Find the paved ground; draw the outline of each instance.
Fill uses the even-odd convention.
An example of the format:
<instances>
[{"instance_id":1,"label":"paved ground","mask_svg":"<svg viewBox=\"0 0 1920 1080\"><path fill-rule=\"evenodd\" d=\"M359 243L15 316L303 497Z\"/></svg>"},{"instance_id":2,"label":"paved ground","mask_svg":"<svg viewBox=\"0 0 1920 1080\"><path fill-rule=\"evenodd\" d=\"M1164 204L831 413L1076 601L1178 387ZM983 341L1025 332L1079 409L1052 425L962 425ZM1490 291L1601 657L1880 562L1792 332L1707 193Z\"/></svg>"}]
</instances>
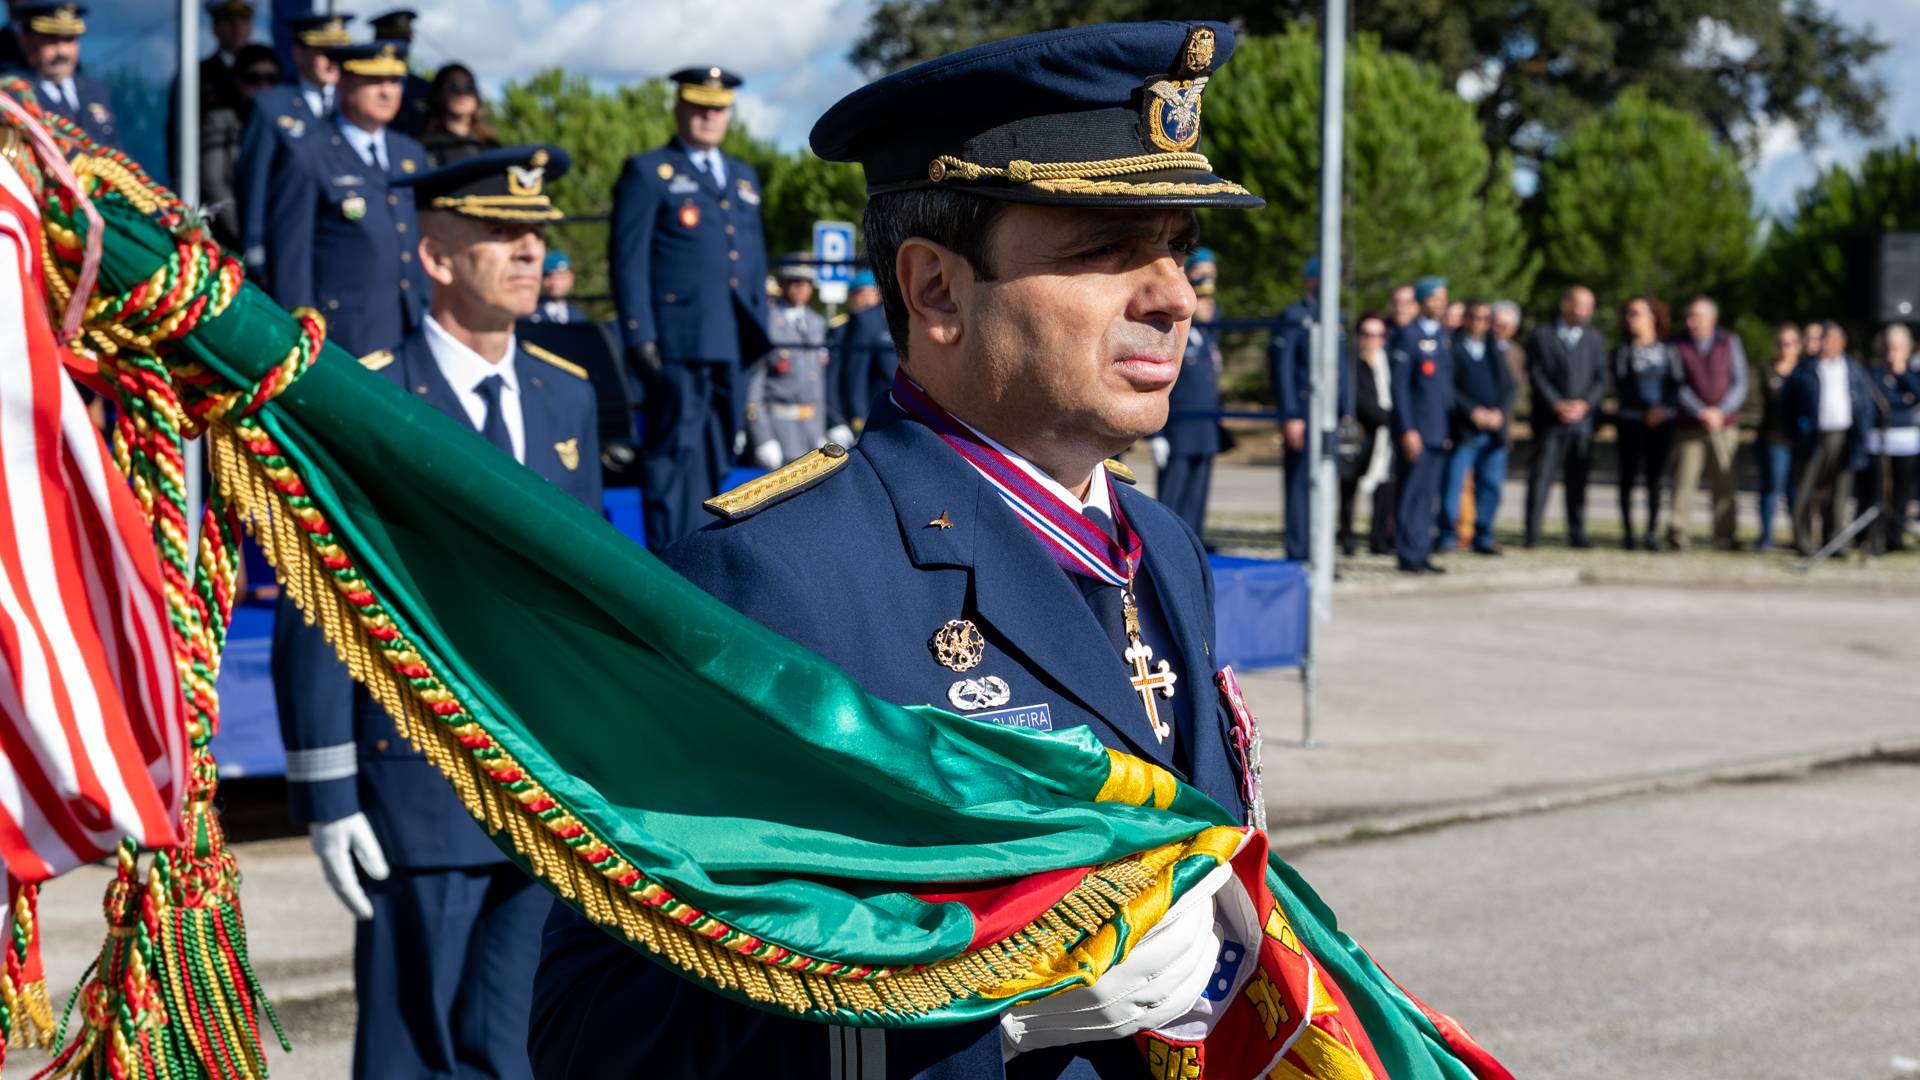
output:
<instances>
[{"instance_id":1,"label":"paved ground","mask_svg":"<svg viewBox=\"0 0 1920 1080\"><path fill-rule=\"evenodd\" d=\"M1874 1080L1920 1071L1920 937L1913 933L1914 898L1920 891L1913 837L1920 831L1919 767L1890 765L1838 770L1786 782L1715 787L1310 852L1295 860L1352 933L1405 985L1459 1018L1520 1077L1560 1080L1719 1080Z\"/></svg>"},{"instance_id":2,"label":"paved ground","mask_svg":"<svg viewBox=\"0 0 1920 1080\"><path fill-rule=\"evenodd\" d=\"M1410 582L1373 559L1346 562L1324 655L1317 750L1297 750L1299 677L1282 671L1243 679L1267 735L1268 798L1280 850L1292 852L1352 929L1400 977L1458 1015L1529 1077L1891 1077L1895 1057L1920 1058L1912 909L1916 893L1914 768L1883 764L1821 771L1782 782L1709 783L1714 776L1779 773L1813 761L1871 757L1878 748L1920 747L1920 718L1914 717L1920 555L1795 574L1786 559L1697 553L1680 556L1548 548L1495 561L1452 557L1458 573ZM297 1080L347 1075L352 1027L350 921L327 891L302 837L240 845L252 955L299 1049L274 1059L274 1076ZM43 912L55 989L62 994L98 947L103 870L65 878L48 890ZM1275 469L1226 466L1222 514L1267 514L1277 529ZM232 786L233 820L278 817L261 792Z\"/></svg>"}]
</instances>

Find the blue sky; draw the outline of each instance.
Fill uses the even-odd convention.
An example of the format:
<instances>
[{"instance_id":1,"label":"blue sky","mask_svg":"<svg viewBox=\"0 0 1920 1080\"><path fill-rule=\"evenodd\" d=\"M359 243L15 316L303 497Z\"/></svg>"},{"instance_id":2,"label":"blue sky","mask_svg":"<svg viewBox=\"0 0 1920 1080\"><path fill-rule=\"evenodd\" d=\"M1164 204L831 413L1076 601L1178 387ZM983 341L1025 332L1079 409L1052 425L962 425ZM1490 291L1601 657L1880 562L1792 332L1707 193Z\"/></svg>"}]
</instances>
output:
<instances>
[{"instance_id":1,"label":"blue sky","mask_svg":"<svg viewBox=\"0 0 1920 1080\"><path fill-rule=\"evenodd\" d=\"M458 59L472 67L485 83L524 77L546 67L562 66L607 83L658 75L685 65L721 64L747 76L738 111L743 123L789 147L803 145L813 119L863 80L845 58L876 0L404 0L421 12L416 49L427 66ZM1869 143L1828 131L1819 142L1807 145L1787 131L1768 132L1750 170L1758 203L1764 210L1786 210L1795 194L1826 165L1853 161ZM168 64L171 36L166 7L147 0L94 0L91 43L117 63ZM1911 46L1883 55L1876 68L1889 85L1886 140L1920 134L1920 65L1911 62ZM1850 22L1872 24L1888 39L1900 43L1920 41L1920 0L1821 0ZM403 0L339 0L339 10L364 14L382 11Z\"/></svg>"}]
</instances>

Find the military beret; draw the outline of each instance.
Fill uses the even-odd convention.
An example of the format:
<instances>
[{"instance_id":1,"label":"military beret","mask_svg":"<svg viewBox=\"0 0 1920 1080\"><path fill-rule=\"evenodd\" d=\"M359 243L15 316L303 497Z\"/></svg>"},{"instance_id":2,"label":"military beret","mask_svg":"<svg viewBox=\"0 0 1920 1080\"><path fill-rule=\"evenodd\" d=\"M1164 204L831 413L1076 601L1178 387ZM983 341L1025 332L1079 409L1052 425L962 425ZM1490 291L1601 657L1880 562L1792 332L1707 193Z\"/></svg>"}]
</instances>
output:
<instances>
[{"instance_id":1,"label":"military beret","mask_svg":"<svg viewBox=\"0 0 1920 1080\"><path fill-rule=\"evenodd\" d=\"M669 75L669 79L678 85L678 96L691 104L712 108L730 107L735 99L734 90L744 82L740 77L719 67L684 68Z\"/></svg>"},{"instance_id":2,"label":"military beret","mask_svg":"<svg viewBox=\"0 0 1920 1080\"><path fill-rule=\"evenodd\" d=\"M84 35L88 29L84 20L88 8L63 0L25 0L9 5L9 14L12 21L35 33L64 37L76 37Z\"/></svg>"},{"instance_id":3,"label":"military beret","mask_svg":"<svg viewBox=\"0 0 1920 1080\"><path fill-rule=\"evenodd\" d=\"M410 41L413 35L413 22L418 16L416 11L408 8L396 8L371 17L369 23L377 40L389 40Z\"/></svg>"},{"instance_id":4,"label":"military beret","mask_svg":"<svg viewBox=\"0 0 1920 1080\"><path fill-rule=\"evenodd\" d=\"M563 269L571 270L570 256L565 252L557 250L549 249L544 256L543 265L543 274L550 274Z\"/></svg>"},{"instance_id":5,"label":"military beret","mask_svg":"<svg viewBox=\"0 0 1920 1080\"><path fill-rule=\"evenodd\" d=\"M844 97L817 122L809 139L816 154L826 160L859 162L865 171L870 195L914 189L947 188L1010 201L1090 206L1194 206L1257 207L1265 204L1244 187L1214 174L1208 160L1195 150L1201 134L1202 91L1234 49L1234 33L1222 23L1166 21L1088 26L1052 31L981 45L886 76Z\"/></svg>"},{"instance_id":6,"label":"military beret","mask_svg":"<svg viewBox=\"0 0 1920 1080\"><path fill-rule=\"evenodd\" d=\"M403 41L377 40L376 41L331 47L327 52L339 65L343 72L369 78L396 78L408 74L407 59L409 44Z\"/></svg>"},{"instance_id":7,"label":"military beret","mask_svg":"<svg viewBox=\"0 0 1920 1080\"><path fill-rule=\"evenodd\" d=\"M1202 264L1217 263L1217 259L1212 249L1205 247L1198 247L1188 256L1184 264L1184 268L1190 271L1195 267Z\"/></svg>"},{"instance_id":8,"label":"military beret","mask_svg":"<svg viewBox=\"0 0 1920 1080\"><path fill-rule=\"evenodd\" d=\"M421 210L441 210L483 220L537 223L558 220L565 217L545 193L545 184L562 176L570 166L570 155L554 146L524 145L495 149L424 172L395 178L392 183L414 189L416 207Z\"/></svg>"},{"instance_id":9,"label":"military beret","mask_svg":"<svg viewBox=\"0 0 1920 1080\"><path fill-rule=\"evenodd\" d=\"M1434 275L1420 277L1414 284L1415 299L1424 301L1440 290L1447 288L1448 283L1445 277Z\"/></svg>"},{"instance_id":10,"label":"military beret","mask_svg":"<svg viewBox=\"0 0 1920 1080\"><path fill-rule=\"evenodd\" d=\"M872 270L863 268L854 274L849 284L849 288L855 290L863 288L877 286L877 280Z\"/></svg>"},{"instance_id":11,"label":"military beret","mask_svg":"<svg viewBox=\"0 0 1920 1080\"><path fill-rule=\"evenodd\" d=\"M1302 278L1316 280L1320 275L1320 261L1317 254L1307 258L1302 269Z\"/></svg>"},{"instance_id":12,"label":"military beret","mask_svg":"<svg viewBox=\"0 0 1920 1080\"><path fill-rule=\"evenodd\" d=\"M287 25L292 29L296 43L309 47L328 48L347 46L352 43L345 25L353 19L353 15L307 15L287 19Z\"/></svg>"}]
</instances>

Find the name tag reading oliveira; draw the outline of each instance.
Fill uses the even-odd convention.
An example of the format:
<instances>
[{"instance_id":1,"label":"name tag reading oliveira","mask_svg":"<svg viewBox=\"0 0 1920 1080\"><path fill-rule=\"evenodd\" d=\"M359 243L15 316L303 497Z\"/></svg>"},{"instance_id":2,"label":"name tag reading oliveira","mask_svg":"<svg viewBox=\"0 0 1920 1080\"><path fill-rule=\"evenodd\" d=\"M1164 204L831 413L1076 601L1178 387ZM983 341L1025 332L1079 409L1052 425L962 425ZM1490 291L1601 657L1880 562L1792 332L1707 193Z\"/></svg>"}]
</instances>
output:
<instances>
[{"instance_id":1,"label":"name tag reading oliveira","mask_svg":"<svg viewBox=\"0 0 1920 1080\"><path fill-rule=\"evenodd\" d=\"M972 714L968 718L1011 727L1016 727L1040 731L1052 731L1050 705L1046 703L1013 707L988 712Z\"/></svg>"}]
</instances>

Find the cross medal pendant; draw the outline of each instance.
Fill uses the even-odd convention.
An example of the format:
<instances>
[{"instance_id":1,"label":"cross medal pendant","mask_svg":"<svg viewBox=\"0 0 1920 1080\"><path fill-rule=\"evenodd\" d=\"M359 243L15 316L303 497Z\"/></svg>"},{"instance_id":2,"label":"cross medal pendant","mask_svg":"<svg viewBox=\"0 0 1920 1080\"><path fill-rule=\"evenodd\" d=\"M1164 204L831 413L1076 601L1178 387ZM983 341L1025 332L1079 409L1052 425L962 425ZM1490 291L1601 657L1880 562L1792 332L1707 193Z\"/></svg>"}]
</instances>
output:
<instances>
[{"instance_id":1,"label":"cross medal pendant","mask_svg":"<svg viewBox=\"0 0 1920 1080\"><path fill-rule=\"evenodd\" d=\"M1155 693L1169 700L1173 697L1178 676L1170 670L1168 661L1162 659L1154 670L1148 667L1153 658L1152 649L1142 641L1139 614L1130 582L1122 591L1122 609L1124 628L1129 644L1123 656L1132 669L1131 684L1141 698L1148 722L1159 744L1172 733L1171 725L1161 719L1154 698Z\"/></svg>"}]
</instances>

